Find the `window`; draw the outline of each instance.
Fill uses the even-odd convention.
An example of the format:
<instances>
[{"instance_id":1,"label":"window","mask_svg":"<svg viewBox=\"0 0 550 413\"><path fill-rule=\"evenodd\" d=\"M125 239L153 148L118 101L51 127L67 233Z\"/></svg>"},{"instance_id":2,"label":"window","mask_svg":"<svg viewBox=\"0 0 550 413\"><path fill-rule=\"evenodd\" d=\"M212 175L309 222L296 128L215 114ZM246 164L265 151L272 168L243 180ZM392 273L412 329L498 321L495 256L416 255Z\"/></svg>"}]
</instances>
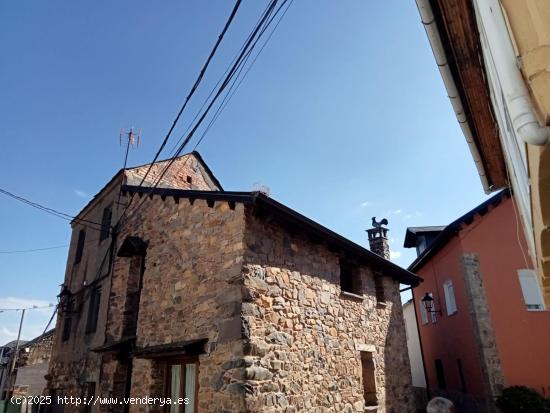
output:
<instances>
[{"instance_id":1,"label":"window","mask_svg":"<svg viewBox=\"0 0 550 413\"><path fill-rule=\"evenodd\" d=\"M446 280L443 284L444 293L446 305L447 315L449 316L457 312L457 308L455 296L454 291L453 284L451 280Z\"/></svg>"},{"instance_id":2,"label":"window","mask_svg":"<svg viewBox=\"0 0 550 413\"><path fill-rule=\"evenodd\" d=\"M99 240L100 242L109 237L112 217L112 211L111 207L106 207L105 209L104 207L102 218L100 235Z\"/></svg>"},{"instance_id":3,"label":"window","mask_svg":"<svg viewBox=\"0 0 550 413\"><path fill-rule=\"evenodd\" d=\"M421 318L422 324L427 324L428 322L428 314L424 304L421 299L420 301L419 299L419 303Z\"/></svg>"},{"instance_id":4,"label":"window","mask_svg":"<svg viewBox=\"0 0 550 413\"><path fill-rule=\"evenodd\" d=\"M379 274L375 274L374 276L375 292L377 303L381 303L385 302L385 295L383 281L383 276Z\"/></svg>"},{"instance_id":5,"label":"window","mask_svg":"<svg viewBox=\"0 0 550 413\"><path fill-rule=\"evenodd\" d=\"M170 406L170 413L194 413L196 410L196 402L198 363L194 362L177 361L168 363L166 382L166 396L174 400L181 398L188 398L188 404L174 404Z\"/></svg>"},{"instance_id":6,"label":"window","mask_svg":"<svg viewBox=\"0 0 550 413\"><path fill-rule=\"evenodd\" d=\"M466 383L463 371L462 362L461 364L461 359L457 358L456 360L457 364L457 368L458 370L462 393L466 393L467 392Z\"/></svg>"},{"instance_id":7,"label":"window","mask_svg":"<svg viewBox=\"0 0 550 413\"><path fill-rule=\"evenodd\" d=\"M92 290L90 297L88 309L88 313L86 327L86 333L92 333L96 331L97 324L100 304L101 298L101 287L97 287Z\"/></svg>"},{"instance_id":8,"label":"window","mask_svg":"<svg viewBox=\"0 0 550 413\"><path fill-rule=\"evenodd\" d=\"M72 328L72 316L74 312L75 303L74 298L70 298L63 312L63 316L64 316L63 320L62 339L63 342L69 340Z\"/></svg>"},{"instance_id":9,"label":"window","mask_svg":"<svg viewBox=\"0 0 550 413\"><path fill-rule=\"evenodd\" d=\"M373 357L373 353L365 351L360 353L361 357L362 376L363 384L363 392L364 396L365 406L375 406L378 404L377 400L376 391L375 368Z\"/></svg>"},{"instance_id":10,"label":"window","mask_svg":"<svg viewBox=\"0 0 550 413\"><path fill-rule=\"evenodd\" d=\"M74 264L76 264L80 262L82 258L84 246L85 242L86 234L85 230L80 230L79 232L76 250L74 262Z\"/></svg>"},{"instance_id":11,"label":"window","mask_svg":"<svg viewBox=\"0 0 550 413\"><path fill-rule=\"evenodd\" d=\"M522 269L518 270L518 274L521 287L523 294L524 300L527 310L532 311L537 311L544 310L545 308L541 292L540 286L538 281L536 272L532 270L528 269Z\"/></svg>"},{"instance_id":12,"label":"window","mask_svg":"<svg viewBox=\"0 0 550 413\"><path fill-rule=\"evenodd\" d=\"M419 237L416 248L417 252L417 256L421 255L426 248L427 246L426 240L425 236L420 236L422 237Z\"/></svg>"},{"instance_id":13,"label":"window","mask_svg":"<svg viewBox=\"0 0 550 413\"><path fill-rule=\"evenodd\" d=\"M190 184L192 183L192 178L191 176L187 176L186 178L186 182Z\"/></svg>"},{"instance_id":14,"label":"window","mask_svg":"<svg viewBox=\"0 0 550 413\"><path fill-rule=\"evenodd\" d=\"M445 390L446 388L446 384L445 377L442 360L440 359L436 359L435 362L435 366L438 385L439 390Z\"/></svg>"},{"instance_id":15,"label":"window","mask_svg":"<svg viewBox=\"0 0 550 413\"><path fill-rule=\"evenodd\" d=\"M65 316L64 318L62 334L62 340L63 342L67 341L70 337L72 324L72 317L70 316Z\"/></svg>"},{"instance_id":16,"label":"window","mask_svg":"<svg viewBox=\"0 0 550 413\"><path fill-rule=\"evenodd\" d=\"M356 294L361 294L361 284L359 276L357 267L356 267L346 260L340 259L340 281L341 291Z\"/></svg>"}]
</instances>

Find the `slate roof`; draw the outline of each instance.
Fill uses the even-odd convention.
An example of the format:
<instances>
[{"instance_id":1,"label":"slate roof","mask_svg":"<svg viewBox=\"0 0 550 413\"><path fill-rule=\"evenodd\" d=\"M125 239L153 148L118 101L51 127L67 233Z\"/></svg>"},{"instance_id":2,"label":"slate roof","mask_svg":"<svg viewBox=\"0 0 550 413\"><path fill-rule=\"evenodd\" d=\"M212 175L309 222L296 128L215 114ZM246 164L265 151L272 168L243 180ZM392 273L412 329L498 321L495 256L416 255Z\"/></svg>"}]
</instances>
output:
<instances>
[{"instance_id":1,"label":"slate roof","mask_svg":"<svg viewBox=\"0 0 550 413\"><path fill-rule=\"evenodd\" d=\"M503 199L508 198L511 196L509 189L504 189L495 195L473 209L460 217L444 228L444 229L416 259L409 265L408 270L412 272L419 270L424 264L428 262L430 258L443 248L461 229L463 225L469 225L474 219L476 215L484 215L489 211L489 207L494 207L501 203Z\"/></svg>"},{"instance_id":2,"label":"slate roof","mask_svg":"<svg viewBox=\"0 0 550 413\"><path fill-rule=\"evenodd\" d=\"M426 226L422 227L407 227L404 243L404 248L409 248L416 247L416 239L419 234L425 234L436 233L440 232L444 230L446 226Z\"/></svg>"},{"instance_id":3,"label":"slate roof","mask_svg":"<svg viewBox=\"0 0 550 413\"><path fill-rule=\"evenodd\" d=\"M172 196L177 203L181 199L201 199L215 201L235 202L252 205L261 210L265 210L286 221L303 231L323 240L330 246L344 251L365 264L374 266L401 283L409 285L416 286L421 282L421 278L361 246L349 240L282 204L259 192L204 191L144 187L123 185L121 193L136 193L140 196L161 196L162 200Z\"/></svg>"}]
</instances>

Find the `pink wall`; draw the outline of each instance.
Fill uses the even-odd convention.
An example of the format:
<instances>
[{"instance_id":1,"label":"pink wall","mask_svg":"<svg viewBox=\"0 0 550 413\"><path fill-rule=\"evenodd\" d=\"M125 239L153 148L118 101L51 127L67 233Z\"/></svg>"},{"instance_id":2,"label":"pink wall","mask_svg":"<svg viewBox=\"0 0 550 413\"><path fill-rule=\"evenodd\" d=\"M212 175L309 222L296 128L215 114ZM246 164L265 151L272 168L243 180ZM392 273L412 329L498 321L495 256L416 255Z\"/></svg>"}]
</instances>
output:
<instances>
[{"instance_id":1,"label":"pink wall","mask_svg":"<svg viewBox=\"0 0 550 413\"><path fill-rule=\"evenodd\" d=\"M468 392L480 396L484 393L478 346L475 340L471 318L468 312L468 307L460 261L461 254L474 253L478 255L485 289L488 301L498 349L506 385L527 385L550 397L550 311L536 312L526 310L518 277L517 270L532 267L530 261L526 262L519 246L518 236L526 255L527 251L521 227L517 229L512 200L506 197L503 202L483 216L478 216L455 237L426 264L416 272L426 280L414 290L415 304L420 319L419 299L427 292L432 292L436 301L436 308L443 310L436 323L424 325L418 320L428 378L431 387L438 387L434 364L436 359L442 359L447 383L447 390L457 391L461 389L456 359L461 358ZM447 317L442 283L450 279L453 283L458 312Z\"/></svg>"},{"instance_id":2,"label":"pink wall","mask_svg":"<svg viewBox=\"0 0 550 413\"><path fill-rule=\"evenodd\" d=\"M519 269L532 268L532 266L521 227L517 229L512 200L508 198L491 212L475 222L475 230L461 232L461 243L465 252L474 252L478 254L492 320L506 385L527 385L550 397L550 311L526 311L517 271Z\"/></svg>"}]
</instances>

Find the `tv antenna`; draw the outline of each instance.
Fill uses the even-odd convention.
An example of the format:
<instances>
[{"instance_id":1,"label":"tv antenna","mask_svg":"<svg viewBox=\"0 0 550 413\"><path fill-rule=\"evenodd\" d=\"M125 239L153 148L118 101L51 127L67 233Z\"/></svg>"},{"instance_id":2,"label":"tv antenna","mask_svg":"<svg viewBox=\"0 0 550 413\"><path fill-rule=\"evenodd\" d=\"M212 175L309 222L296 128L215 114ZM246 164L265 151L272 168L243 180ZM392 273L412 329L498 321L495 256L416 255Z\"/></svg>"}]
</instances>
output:
<instances>
[{"instance_id":1,"label":"tv antenna","mask_svg":"<svg viewBox=\"0 0 550 413\"><path fill-rule=\"evenodd\" d=\"M141 139L141 127L137 133L135 132L132 126L127 132L123 129L120 130L119 139L121 146L126 145L126 149L123 169L126 169L128 155L130 147L139 147Z\"/></svg>"}]
</instances>

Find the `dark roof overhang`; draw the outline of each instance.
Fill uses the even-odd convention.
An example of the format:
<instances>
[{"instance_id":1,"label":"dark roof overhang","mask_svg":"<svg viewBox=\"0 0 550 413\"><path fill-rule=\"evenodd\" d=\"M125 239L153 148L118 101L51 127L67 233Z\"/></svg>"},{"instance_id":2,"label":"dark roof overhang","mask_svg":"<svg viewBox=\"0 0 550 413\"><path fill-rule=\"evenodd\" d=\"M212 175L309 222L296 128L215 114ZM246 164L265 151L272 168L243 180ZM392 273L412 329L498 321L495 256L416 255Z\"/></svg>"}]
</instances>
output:
<instances>
[{"instance_id":1,"label":"dark roof overhang","mask_svg":"<svg viewBox=\"0 0 550 413\"><path fill-rule=\"evenodd\" d=\"M412 248L416 247L417 241L418 236L425 235L434 235L439 233L445 229L445 226L429 226L425 227L407 227L404 243L404 248Z\"/></svg>"},{"instance_id":2,"label":"dark roof overhang","mask_svg":"<svg viewBox=\"0 0 550 413\"><path fill-rule=\"evenodd\" d=\"M207 337L202 339L198 339L180 342L158 345L136 348L133 354L137 358L160 358L180 356L194 356L206 353L205 346L208 341Z\"/></svg>"},{"instance_id":3,"label":"dark roof overhang","mask_svg":"<svg viewBox=\"0 0 550 413\"><path fill-rule=\"evenodd\" d=\"M463 225L468 225L474 221L476 215L484 216L489 210L490 207L495 207L501 203L503 199L511 196L509 189L504 189L448 225L431 243L427 249L425 250L409 265L408 270L412 272L417 271L433 257L438 252L462 229Z\"/></svg>"},{"instance_id":4,"label":"dark roof overhang","mask_svg":"<svg viewBox=\"0 0 550 413\"><path fill-rule=\"evenodd\" d=\"M421 278L361 246L347 239L297 212L259 192L200 191L163 188L153 188L123 185L122 193L136 193L139 197L159 195L163 200L167 197L173 197L177 203L182 198L193 200L198 199L217 201L235 202L252 205L257 212L265 211L287 222L318 239L322 239L329 247L350 255L359 262L373 267L390 276L403 284L415 286L422 282Z\"/></svg>"},{"instance_id":5,"label":"dark roof overhang","mask_svg":"<svg viewBox=\"0 0 550 413\"><path fill-rule=\"evenodd\" d=\"M492 106L491 93L487 78L479 32L475 14L473 2L469 0L429 0L439 35L449 66L457 90L464 109L464 114L469 125L487 177L488 192L508 187L508 182L503 150L500 143L499 130Z\"/></svg>"}]
</instances>

